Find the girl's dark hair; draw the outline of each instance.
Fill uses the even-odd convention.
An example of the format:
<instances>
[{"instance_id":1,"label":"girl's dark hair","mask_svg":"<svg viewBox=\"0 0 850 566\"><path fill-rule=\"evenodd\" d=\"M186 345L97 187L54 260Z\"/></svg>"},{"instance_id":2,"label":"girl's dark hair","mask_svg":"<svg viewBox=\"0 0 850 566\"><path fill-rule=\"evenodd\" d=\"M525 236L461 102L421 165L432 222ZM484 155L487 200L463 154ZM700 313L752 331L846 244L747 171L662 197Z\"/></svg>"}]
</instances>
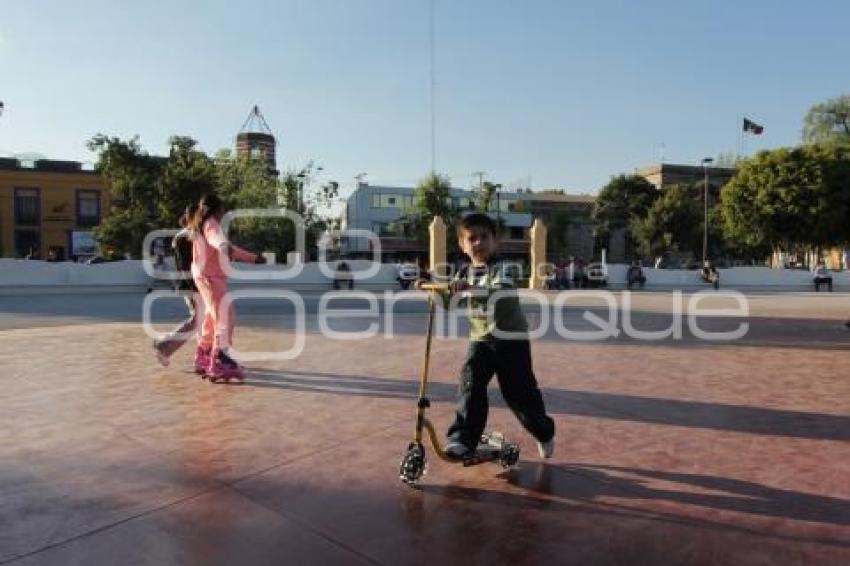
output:
<instances>
[{"instance_id":1,"label":"girl's dark hair","mask_svg":"<svg viewBox=\"0 0 850 566\"><path fill-rule=\"evenodd\" d=\"M202 197L199 202L197 210L194 215L193 220L190 224L191 227L196 230L200 230L207 219L216 214L223 211L223 204L221 200L217 195L211 193Z\"/></svg>"}]
</instances>

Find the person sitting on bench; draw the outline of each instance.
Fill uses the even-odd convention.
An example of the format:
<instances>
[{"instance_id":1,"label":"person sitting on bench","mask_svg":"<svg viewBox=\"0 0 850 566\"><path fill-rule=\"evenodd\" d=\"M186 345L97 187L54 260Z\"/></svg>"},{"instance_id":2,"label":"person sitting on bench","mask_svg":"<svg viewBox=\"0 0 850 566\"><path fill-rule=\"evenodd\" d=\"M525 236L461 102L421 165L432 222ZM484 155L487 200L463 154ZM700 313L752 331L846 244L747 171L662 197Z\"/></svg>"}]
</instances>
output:
<instances>
[{"instance_id":1,"label":"person sitting on bench","mask_svg":"<svg viewBox=\"0 0 850 566\"><path fill-rule=\"evenodd\" d=\"M637 284L642 290L646 282L646 278L643 273L640 261L635 260L627 271L627 287L630 291L633 285Z\"/></svg>"},{"instance_id":2,"label":"person sitting on bench","mask_svg":"<svg viewBox=\"0 0 850 566\"><path fill-rule=\"evenodd\" d=\"M715 289L719 289L719 284L720 274L714 266L711 260L705 260L701 273L702 280L708 283L711 283Z\"/></svg>"},{"instance_id":3,"label":"person sitting on bench","mask_svg":"<svg viewBox=\"0 0 850 566\"><path fill-rule=\"evenodd\" d=\"M350 266L344 261L342 261L337 264L335 275L333 282L333 288L338 291L343 285L347 285L348 289L352 291L354 281Z\"/></svg>"},{"instance_id":4,"label":"person sitting on bench","mask_svg":"<svg viewBox=\"0 0 850 566\"><path fill-rule=\"evenodd\" d=\"M821 285L827 285L828 291L832 293L833 287L833 279L828 270L823 259L819 259L817 264L813 270L813 278L815 289L815 293L819 291Z\"/></svg>"}]
</instances>

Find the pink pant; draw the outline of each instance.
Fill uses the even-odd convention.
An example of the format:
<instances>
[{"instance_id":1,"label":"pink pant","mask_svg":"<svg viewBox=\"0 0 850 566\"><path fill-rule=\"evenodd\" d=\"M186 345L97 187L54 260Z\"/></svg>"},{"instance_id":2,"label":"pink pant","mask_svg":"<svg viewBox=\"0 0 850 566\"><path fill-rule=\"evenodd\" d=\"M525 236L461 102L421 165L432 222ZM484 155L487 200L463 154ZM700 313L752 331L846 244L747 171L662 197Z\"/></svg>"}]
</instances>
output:
<instances>
[{"instance_id":1,"label":"pink pant","mask_svg":"<svg viewBox=\"0 0 850 566\"><path fill-rule=\"evenodd\" d=\"M199 345L205 348L212 347L225 350L231 345L234 331L235 315L232 303L226 306L222 304L228 292L227 281L224 277L209 277L202 276L193 278L204 303L205 313L199 340Z\"/></svg>"}]
</instances>

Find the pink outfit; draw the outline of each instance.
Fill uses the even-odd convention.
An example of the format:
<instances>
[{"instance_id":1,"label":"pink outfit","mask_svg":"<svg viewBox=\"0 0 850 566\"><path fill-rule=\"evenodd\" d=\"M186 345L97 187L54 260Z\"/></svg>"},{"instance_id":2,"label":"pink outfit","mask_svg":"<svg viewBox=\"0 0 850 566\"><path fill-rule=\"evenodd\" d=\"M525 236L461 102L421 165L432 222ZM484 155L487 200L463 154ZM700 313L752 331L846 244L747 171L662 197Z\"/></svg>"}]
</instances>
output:
<instances>
[{"instance_id":1,"label":"pink outfit","mask_svg":"<svg viewBox=\"0 0 850 566\"><path fill-rule=\"evenodd\" d=\"M233 260L253 263L257 259L255 255L228 242L221 230L218 220L212 217L205 221L201 229L201 236L193 240L192 276L205 305L205 314L198 345L204 349L226 350L232 342L235 318L232 303L224 311L222 303L228 293L227 278L221 266L221 261L228 261L227 256L228 250Z\"/></svg>"}]
</instances>

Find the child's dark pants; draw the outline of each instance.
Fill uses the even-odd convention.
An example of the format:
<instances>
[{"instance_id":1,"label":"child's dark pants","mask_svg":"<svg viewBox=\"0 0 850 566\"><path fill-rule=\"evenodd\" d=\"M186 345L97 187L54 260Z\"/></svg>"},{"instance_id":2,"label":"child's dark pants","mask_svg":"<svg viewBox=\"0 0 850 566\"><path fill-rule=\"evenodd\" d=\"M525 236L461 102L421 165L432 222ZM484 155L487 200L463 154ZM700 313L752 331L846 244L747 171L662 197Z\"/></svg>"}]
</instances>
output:
<instances>
[{"instance_id":1,"label":"child's dark pants","mask_svg":"<svg viewBox=\"0 0 850 566\"><path fill-rule=\"evenodd\" d=\"M473 449L476 447L486 425L488 410L487 386L495 372L503 398L524 427L539 441L546 442L554 436L554 422L546 413L542 396L533 373L530 346L528 340L489 340L470 342L466 361L461 371L455 422L450 427L448 433L450 440L458 441Z\"/></svg>"}]
</instances>

